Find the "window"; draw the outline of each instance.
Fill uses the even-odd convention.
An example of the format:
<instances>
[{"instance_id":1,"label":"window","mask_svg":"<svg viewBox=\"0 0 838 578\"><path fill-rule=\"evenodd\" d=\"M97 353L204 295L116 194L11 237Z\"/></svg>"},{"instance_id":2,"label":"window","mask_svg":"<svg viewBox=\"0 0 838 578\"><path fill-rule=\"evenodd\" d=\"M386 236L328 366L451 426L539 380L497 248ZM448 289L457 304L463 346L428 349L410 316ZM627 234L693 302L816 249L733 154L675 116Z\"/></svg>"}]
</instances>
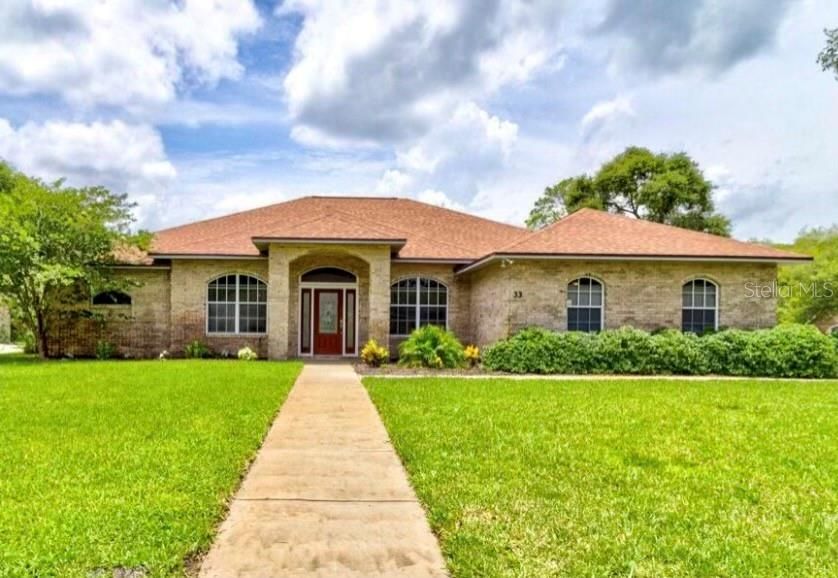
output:
<instances>
[{"instance_id":1,"label":"window","mask_svg":"<svg viewBox=\"0 0 838 578\"><path fill-rule=\"evenodd\" d=\"M390 335L409 335L415 328L427 325L436 325L447 328L447 286L437 281L426 278L417 277L403 279L391 285L390 330Z\"/></svg>"},{"instance_id":2,"label":"window","mask_svg":"<svg viewBox=\"0 0 838 578\"><path fill-rule=\"evenodd\" d=\"M695 279L683 285L682 292L682 331L701 334L708 330L715 330L718 326L718 290L716 284L706 279Z\"/></svg>"},{"instance_id":3,"label":"window","mask_svg":"<svg viewBox=\"0 0 838 578\"><path fill-rule=\"evenodd\" d=\"M96 294L92 299L92 304L100 306L103 305L132 305L132 299L130 295L120 291L106 291Z\"/></svg>"},{"instance_id":4,"label":"window","mask_svg":"<svg viewBox=\"0 0 838 578\"><path fill-rule=\"evenodd\" d=\"M589 277L583 277L570 282L568 286L567 314L569 331L578 331L593 332L602 330L603 318L603 285L598 281Z\"/></svg>"},{"instance_id":5,"label":"window","mask_svg":"<svg viewBox=\"0 0 838 578\"><path fill-rule=\"evenodd\" d=\"M257 278L247 275L226 275L213 280L208 285L207 312L207 333L246 333L257 334L266 332L267 305L267 285Z\"/></svg>"}]
</instances>

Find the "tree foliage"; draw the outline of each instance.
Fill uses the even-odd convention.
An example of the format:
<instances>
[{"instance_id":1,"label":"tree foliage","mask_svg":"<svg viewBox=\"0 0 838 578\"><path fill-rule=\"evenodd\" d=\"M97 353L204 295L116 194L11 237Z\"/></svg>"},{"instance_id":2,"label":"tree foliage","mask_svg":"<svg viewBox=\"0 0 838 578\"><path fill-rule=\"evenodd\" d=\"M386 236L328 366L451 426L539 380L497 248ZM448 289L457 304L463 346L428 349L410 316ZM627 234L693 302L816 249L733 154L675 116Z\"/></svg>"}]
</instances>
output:
<instances>
[{"instance_id":1,"label":"tree foliage","mask_svg":"<svg viewBox=\"0 0 838 578\"><path fill-rule=\"evenodd\" d=\"M24 175L0 161L0 296L11 302L22 322L36 337L39 354L48 357L50 326L63 306L78 300L80 292L113 287L118 283L109 272L115 261L114 250L121 245L143 245L148 239L147 234L131 234L129 227L133 220L131 212L133 205L127 202L125 195L114 194L102 187L70 188L61 181L49 183Z\"/></svg>"},{"instance_id":2,"label":"tree foliage","mask_svg":"<svg viewBox=\"0 0 838 578\"><path fill-rule=\"evenodd\" d=\"M564 179L554 186L546 188L543 195L538 199L527 220L529 228L538 228L548 225L565 215L586 207L624 214L652 221L727 236L731 233L729 219L716 212L712 196L713 186L704 176L697 164L685 153L653 153L646 148L630 147L599 169L593 176L585 175Z\"/></svg>"},{"instance_id":3,"label":"tree foliage","mask_svg":"<svg viewBox=\"0 0 838 578\"><path fill-rule=\"evenodd\" d=\"M785 245L781 247L797 252L813 256L814 260L810 264L780 267L778 274L779 294L778 314L780 320L785 322L816 323L827 320L838 314L838 224L829 228L804 230L792 245Z\"/></svg>"},{"instance_id":4,"label":"tree foliage","mask_svg":"<svg viewBox=\"0 0 838 578\"><path fill-rule=\"evenodd\" d=\"M827 42L825 47L819 54L817 60L823 71L832 71L838 80L838 28L834 29L825 29L824 32L827 38Z\"/></svg>"}]
</instances>

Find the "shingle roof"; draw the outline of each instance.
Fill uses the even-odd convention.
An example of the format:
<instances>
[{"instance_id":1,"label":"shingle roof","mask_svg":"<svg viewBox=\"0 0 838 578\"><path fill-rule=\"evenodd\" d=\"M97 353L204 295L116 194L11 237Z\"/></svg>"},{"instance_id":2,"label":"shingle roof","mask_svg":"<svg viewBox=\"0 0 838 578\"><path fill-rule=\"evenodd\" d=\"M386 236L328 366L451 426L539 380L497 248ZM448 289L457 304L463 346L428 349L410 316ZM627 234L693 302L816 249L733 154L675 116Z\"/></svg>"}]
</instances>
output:
<instances>
[{"instance_id":1,"label":"shingle roof","mask_svg":"<svg viewBox=\"0 0 838 578\"><path fill-rule=\"evenodd\" d=\"M807 260L807 257L769 247L584 208L537 232L408 199L372 197L305 197L299 199L169 229L158 232L152 245L151 255L257 256L261 253L253 240L322 241L350 242L357 241L377 241L397 246L399 259L433 259L469 262L505 255L531 255L666 258L727 258L778 260Z\"/></svg>"},{"instance_id":2,"label":"shingle roof","mask_svg":"<svg viewBox=\"0 0 838 578\"><path fill-rule=\"evenodd\" d=\"M253 243L253 238L331 240L378 240L387 241L404 240L404 246L399 252L399 258L429 259L472 260L530 234L526 229L407 199L371 197L306 197L290 201L157 232L152 248L152 253L164 255L196 255L243 256L258 255L259 251Z\"/></svg>"},{"instance_id":3,"label":"shingle roof","mask_svg":"<svg viewBox=\"0 0 838 578\"><path fill-rule=\"evenodd\" d=\"M808 257L762 245L652 222L591 209L581 209L543 229L498 249L494 253L500 255L518 254L527 255L547 254L552 255L633 257L704 258L791 259L810 260Z\"/></svg>"}]
</instances>

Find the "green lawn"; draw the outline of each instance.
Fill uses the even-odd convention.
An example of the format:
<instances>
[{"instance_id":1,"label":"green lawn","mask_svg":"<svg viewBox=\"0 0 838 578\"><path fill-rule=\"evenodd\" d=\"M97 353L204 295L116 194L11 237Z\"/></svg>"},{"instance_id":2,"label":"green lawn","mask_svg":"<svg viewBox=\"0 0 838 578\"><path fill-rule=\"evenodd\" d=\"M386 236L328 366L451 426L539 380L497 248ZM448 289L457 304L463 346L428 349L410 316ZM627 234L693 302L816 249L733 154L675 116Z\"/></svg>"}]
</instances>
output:
<instances>
[{"instance_id":1,"label":"green lawn","mask_svg":"<svg viewBox=\"0 0 838 578\"><path fill-rule=\"evenodd\" d=\"M150 576L183 576L187 559L206 549L225 510L225 501L231 495L301 367L295 363L219 361L46 361L0 355L0 576L112 576L114 568L141 568Z\"/></svg>"},{"instance_id":2,"label":"green lawn","mask_svg":"<svg viewBox=\"0 0 838 578\"><path fill-rule=\"evenodd\" d=\"M655 577L678 576L838 576L838 382L548 381L366 378L367 385L429 515L455 578L475 577L616 576Z\"/></svg>"}]
</instances>

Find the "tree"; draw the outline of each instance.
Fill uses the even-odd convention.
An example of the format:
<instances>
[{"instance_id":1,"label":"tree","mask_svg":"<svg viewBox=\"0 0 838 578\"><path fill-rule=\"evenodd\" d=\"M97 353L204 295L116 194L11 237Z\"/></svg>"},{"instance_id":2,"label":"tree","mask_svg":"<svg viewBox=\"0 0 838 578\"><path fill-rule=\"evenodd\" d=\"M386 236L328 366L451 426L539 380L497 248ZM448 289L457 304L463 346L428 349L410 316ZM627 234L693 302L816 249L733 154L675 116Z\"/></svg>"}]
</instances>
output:
<instances>
[{"instance_id":1,"label":"tree","mask_svg":"<svg viewBox=\"0 0 838 578\"><path fill-rule=\"evenodd\" d=\"M817 61L824 71L832 71L838 80L838 28L830 30L824 28L824 32L827 38L827 43L823 50L818 55Z\"/></svg>"},{"instance_id":2,"label":"tree","mask_svg":"<svg viewBox=\"0 0 838 578\"><path fill-rule=\"evenodd\" d=\"M127 202L125 195L114 194L102 187L69 188L61 181L49 183L24 175L0 161L0 295L15 307L22 322L35 336L38 350L42 357L49 356L49 333L51 324L65 305L78 301L80 291L114 287L120 283L112 276L110 266L115 263L114 250L121 245L143 246L149 238L146 233L130 234L129 227L133 220L131 212L133 205Z\"/></svg>"},{"instance_id":3,"label":"tree","mask_svg":"<svg viewBox=\"0 0 838 578\"><path fill-rule=\"evenodd\" d=\"M784 322L815 323L826 321L838 314L838 224L830 228L805 230L798 237L792 245L780 247L813 256L814 260L810 264L780 267L778 274L779 297L778 312L779 319Z\"/></svg>"},{"instance_id":4,"label":"tree","mask_svg":"<svg viewBox=\"0 0 838 578\"><path fill-rule=\"evenodd\" d=\"M537 201L527 220L529 228L538 228L548 225L562 216L586 207L624 214L652 221L726 236L730 235L730 221L716 212L712 197L713 186L703 175L697 164L686 153L656 154L644 148L630 147L603 165L594 176L583 175L566 179L547 189Z\"/></svg>"}]
</instances>

